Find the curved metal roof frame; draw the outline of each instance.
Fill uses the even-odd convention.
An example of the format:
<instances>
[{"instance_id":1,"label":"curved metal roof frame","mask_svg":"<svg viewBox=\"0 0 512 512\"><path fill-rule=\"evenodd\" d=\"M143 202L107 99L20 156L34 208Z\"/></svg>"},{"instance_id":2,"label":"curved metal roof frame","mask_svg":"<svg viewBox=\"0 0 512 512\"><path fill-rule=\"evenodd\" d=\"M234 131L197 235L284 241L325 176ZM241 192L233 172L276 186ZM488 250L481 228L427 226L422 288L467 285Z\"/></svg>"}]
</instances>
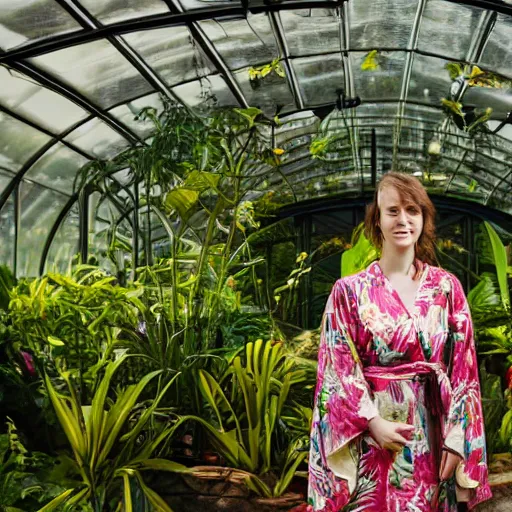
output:
<instances>
[{"instance_id":1,"label":"curved metal roof frame","mask_svg":"<svg viewBox=\"0 0 512 512\"><path fill-rule=\"evenodd\" d=\"M85 112L64 128L52 130L25 112L18 104L12 107L0 91L0 123L4 114L9 122L17 122L46 136L46 143L34 146L20 167L2 165L2 141L0 135L0 169L7 169L7 183L0 192L0 211L4 210L14 193L16 231L20 226L20 185L27 183L62 197L64 202L46 233L41 267L60 225L78 197L61 183L31 175L34 168L48 152L61 145L87 161L99 155L88 139L87 145L79 137L100 122L110 134L116 134L118 147L143 144L147 135L116 111L137 100L143 101L154 92L187 105L183 98L183 88L212 78L225 88L225 103L246 107L266 98L251 94L240 74L248 63L233 65L233 58L209 32L205 23L214 20L224 31L228 40L238 41L228 36L225 27L230 23L247 23L255 38L262 42L262 32L255 29L248 20L262 14L267 15L272 42L285 70L289 101L283 110L283 119L301 110L310 116L323 107L328 109L338 101L331 87L312 100L308 76L315 68L302 70L298 65L310 58L317 62L339 55L340 71L327 70L325 80L338 83L349 99L359 94L364 103L384 104L389 101L397 104L393 124L387 125L394 134L393 160L397 161L408 105L423 105L430 110L440 111L440 102L424 101L410 94L416 56L441 61L449 60L470 64L480 63L497 23L501 23L505 34L511 33L512 5L501 0L417 0L407 41L387 45L382 40L374 45L359 34L354 38L351 14L360 15L354 10L355 0L284 0L276 3L270 0L206 1L210 6L197 8L200 0L163 0L168 11L135 17L122 15L122 21L105 19L102 13L94 15L85 5L96 7L102 3L95 0L39 0L41 4L56 5L70 21L66 28L22 43L4 45L13 31L8 29L6 37L2 32L2 12L13 12L8 0L0 0L0 48L0 65L43 89L56 93ZM43 59L66 50L105 40L138 75L141 87L127 93L121 99L105 101L83 89L78 81L63 77ZM192 44L208 63L209 73L170 81L162 68L128 37L132 35L171 28L188 30ZM465 53L451 57L444 51L432 50L419 43L425 10L435 2L445 5L453 4L463 9L479 9L478 24L467 32L468 42ZM371 96L354 60L359 55L376 49L382 54L404 54L405 58L400 74L400 85L396 93L384 91L381 97ZM289 37L290 31L280 15L287 12L299 13L307 11L319 13L325 10L333 14L338 35L338 47L318 44L297 46ZM361 185L369 167L361 162L360 150L368 140L368 126L361 125L359 108L346 113L357 147L352 149L356 162L353 172L358 174ZM504 173L502 168L484 202L490 205L494 194L503 190L503 184L512 189L512 164L492 154L484 154L486 158L509 169ZM495 132L507 133L500 146L511 146L507 153L512 157L512 134L508 136L507 125L512 119L510 111L497 115ZM425 127L431 121L418 115L418 129L433 135L445 132L447 121ZM378 139L371 144L376 152L385 151L379 158L372 153L375 166L387 159L388 145ZM269 63L264 53L255 51L248 64L252 67ZM446 178L445 191L449 190L463 161L449 156L456 164L455 173ZM277 98L268 105L257 105L273 113L283 107ZM500 75L512 77L512 70L498 69ZM467 89L463 86L454 98L462 98ZM424 144L416 149L420 158L425 149ZM389 4L404 5L403 0L394 0ZM384 119L376 107L375 119ZM289 163L293 163L294 151L290 150ZM512 212L512 202L503 208ZM25 0L34 5L37 0Z\"/></svg>"}]
</instances>

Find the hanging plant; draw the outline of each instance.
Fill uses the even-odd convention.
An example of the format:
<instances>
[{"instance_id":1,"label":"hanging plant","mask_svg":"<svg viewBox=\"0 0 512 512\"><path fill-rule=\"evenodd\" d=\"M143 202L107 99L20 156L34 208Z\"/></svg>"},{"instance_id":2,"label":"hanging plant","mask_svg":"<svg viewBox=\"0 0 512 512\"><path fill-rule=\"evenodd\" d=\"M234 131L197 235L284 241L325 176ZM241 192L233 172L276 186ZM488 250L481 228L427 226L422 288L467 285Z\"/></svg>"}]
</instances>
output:
<instances>
[{"instance_id":1,"label":"hanging plant","mask_svg":"<svg viewBox=\"0 0 512 512\"><path fill-rule=\"evenodd\" d=\"M251 86L254 89L259 87L264 79L268 76L274 74L281 78L285 78L285 71L280 58L276 58L270 63L262 66L249 68L249 78Z\"/></svg>"},{"instance_id":2,"label":"hanging plant","mask_svg":"<svg viewBox=\"0 0 512 512\"><path fill-rule=\"evenodd\" d=\"M462 102L450 100L443 98L441 101L443 109L446 113L454 122L457 127L467 133L472 134L478 132L488 132L489 130L486 124L492 113L493 109L489 107L484 109L480 109L473 107L464 107Z\"/></svg>"},{"instance_id":3,"label":"hanging plant","mask_svg":"<svg viewBox=\"0 0 512 512\"><path fill-rule=\"evenodd\" d=\"M482 87L500 89L512 88L512 81L498 74L488 71L483 70L476 65L469 65L458 62L448 62L445 67L448 71L451 79L455 81L460 80L467 80L468 86L471 87Z\"/></svg>"}]
</instances>

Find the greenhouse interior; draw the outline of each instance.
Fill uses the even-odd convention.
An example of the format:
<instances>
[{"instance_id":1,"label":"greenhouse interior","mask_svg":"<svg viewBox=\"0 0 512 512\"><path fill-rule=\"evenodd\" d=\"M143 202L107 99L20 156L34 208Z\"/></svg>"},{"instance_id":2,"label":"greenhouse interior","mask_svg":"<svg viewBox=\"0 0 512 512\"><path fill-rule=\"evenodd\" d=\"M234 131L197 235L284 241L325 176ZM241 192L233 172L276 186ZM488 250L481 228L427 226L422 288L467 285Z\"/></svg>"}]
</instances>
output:
<instances>
[{"instance_id":1,"label":"greenhouse interior","mask_svg":"<svg viewBox=\"0 0 512 512\"><path fill-rule=\"evenodd\" d=\"M493 498L476 509L512 511L512 1L505 0L0 0L0 510L7 512L64 510L91 511L307 511L308 459L322 315L334 282L364 269L380 255L363 230L366 206L372 201L378 181L391 170L412 175L423 184L436 208L436 257L440 266L461 280L472 313Z\"/></svg>"}]
</instances>

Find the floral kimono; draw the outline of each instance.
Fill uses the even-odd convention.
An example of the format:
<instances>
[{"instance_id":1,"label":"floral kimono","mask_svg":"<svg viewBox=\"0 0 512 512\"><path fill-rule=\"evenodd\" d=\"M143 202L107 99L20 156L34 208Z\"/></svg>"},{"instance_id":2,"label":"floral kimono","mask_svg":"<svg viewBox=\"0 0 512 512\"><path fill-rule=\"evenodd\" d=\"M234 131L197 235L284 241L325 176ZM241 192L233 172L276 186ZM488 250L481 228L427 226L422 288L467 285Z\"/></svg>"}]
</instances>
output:
<instances>
[{"instance_id":1,"label":"floral kimono","mask_svg":"<svg viewBox=\"0 0 512 512\"><path fill-rule=\"evenodd\" d=\"M456 496L463 489L470 489L469 509L491 497L487 474L486 451L477 363L469 308L461 285L456 277L442 269L417 262L421 269L419 286L412 311L408 311L377 263L373 262L364 272L337 281L328 300L323 320L309 462L309 510L335 512L344 510L374 512L396 512L457 511ZM368 421L378 414L387 420L413 424L416 428L410 440L398 454L381 448L368 433ZM441 484L438 477L441 454L443 447L463 457L452 479Z\"/></svg>"}]
</instances>

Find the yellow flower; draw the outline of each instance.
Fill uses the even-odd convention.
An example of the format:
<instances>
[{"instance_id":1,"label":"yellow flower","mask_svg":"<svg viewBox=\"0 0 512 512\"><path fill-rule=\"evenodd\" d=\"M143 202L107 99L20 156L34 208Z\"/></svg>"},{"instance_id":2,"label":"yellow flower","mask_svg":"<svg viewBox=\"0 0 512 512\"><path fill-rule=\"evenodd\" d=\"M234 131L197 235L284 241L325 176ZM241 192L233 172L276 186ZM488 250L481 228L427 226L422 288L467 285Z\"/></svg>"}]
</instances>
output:
<instances>
[{"instance_id":1,"label":"yellow flower","mask_svg":"<svg viewBox=\"0 0 512 512\"><path fill-rule=\"evenodd\" d=\"M274 148L273 151L274 154L278 156L280 156L284 154L285 152L286 151L280 148Z\"/></svg>"}]
</instances>

